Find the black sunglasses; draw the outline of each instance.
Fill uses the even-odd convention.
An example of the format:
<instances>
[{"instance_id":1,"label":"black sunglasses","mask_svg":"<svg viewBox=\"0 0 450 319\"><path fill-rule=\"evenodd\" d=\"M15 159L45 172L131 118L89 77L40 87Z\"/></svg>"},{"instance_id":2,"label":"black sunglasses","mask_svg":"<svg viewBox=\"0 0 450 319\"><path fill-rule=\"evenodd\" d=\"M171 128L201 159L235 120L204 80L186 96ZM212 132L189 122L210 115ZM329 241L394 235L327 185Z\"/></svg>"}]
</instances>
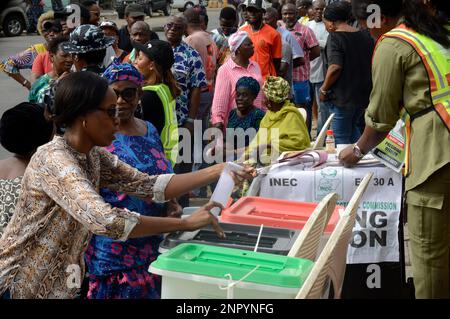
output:
<instances>
[{"instance_id":1,"label":"black sunglasses","mask_svg":"<svg viewBox=\"0 0 450 319\"><path fill-rule=\"evenodd\" d=\"M120 91L115 89L114 90L115 94L116 93L118 99L119 96L123 98L126 102L130 103L136 96L137 90L137 88L133 88L129 87L131 88L126 88Z\"/></svg>"}]
</instances>

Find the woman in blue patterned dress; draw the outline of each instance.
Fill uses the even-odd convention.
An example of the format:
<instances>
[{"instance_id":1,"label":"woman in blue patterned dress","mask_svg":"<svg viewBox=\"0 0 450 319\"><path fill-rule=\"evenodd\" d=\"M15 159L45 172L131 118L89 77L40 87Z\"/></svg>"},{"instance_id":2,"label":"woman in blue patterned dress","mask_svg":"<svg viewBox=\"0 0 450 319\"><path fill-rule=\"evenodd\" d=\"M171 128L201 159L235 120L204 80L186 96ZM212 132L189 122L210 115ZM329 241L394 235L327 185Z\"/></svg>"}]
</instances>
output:
<instances>
[{"instance_id":1,"label":"woman in blue patterned dress","mask_svg":"<svg viewBox=\"0 0 450 319\"><path fill-rule=\"evenodd\" d=\"M116 241L106 237L94 235L85 256L89 274L89 299L108 299L112 298L129 299L160 298L160 277L147 272L150 263L157 258L159 245L163 237L160 235L131 239L124 242ZM102 76L108 80L118 97L117 103L119 108L120 130L112 144L107 149L121 160L143 172L153 175L172 173L172 167L165 155L159 135L155 127L150 123L133 117L141 95L142 76L131 64L122 64L112 63ZM164 204L149 203L127 195L103 189L101 193L105 201L116 207L126 208L147 216L158 216L179 217L181 213L181 208L175 201Z\"/></svg>"}]
</instances>

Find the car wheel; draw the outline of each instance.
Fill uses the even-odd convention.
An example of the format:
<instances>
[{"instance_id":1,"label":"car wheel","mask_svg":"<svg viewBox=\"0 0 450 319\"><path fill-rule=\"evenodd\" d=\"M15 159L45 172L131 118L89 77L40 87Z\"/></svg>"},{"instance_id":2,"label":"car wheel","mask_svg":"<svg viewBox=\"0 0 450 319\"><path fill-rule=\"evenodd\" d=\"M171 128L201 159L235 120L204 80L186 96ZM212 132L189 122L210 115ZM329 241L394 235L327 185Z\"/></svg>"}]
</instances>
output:
<instances>
[{"instance_id":1,"label":"car wheel","mask_svg":"<svg viewBox=\"0 0 450 319\"><path fill-rule=\"evenodd\" d=\"M152 6L150 3L147 8L147 12L149 17L152 17L153 15L153 11Z\"/></svg>"},{"instance_id":2,"label":"car wheel","mask_svg":"<svg viewBox=\"0 0 450 319\"><path fill-rule=\"evenodd\" d=\"M20 15L16 14L10 14L4 18L3 25L3 29L5 36L10 37L18 36L22 34L23 30L26 28L26 24L24 20Z\"/></svg>"},{"instance_id":3,"label":"car wheel","mask_svg":"<svg viewBox=\"0 0 450 319\"><path fill-rule=\"evenodd\" d=\"M184 7L183 11L187 11L186 10L193 7L194 5L194 3L192 2L187 2L184 6Z\"/></svg>"},{"instance_id":4,"label":"car wheel","mask_svg":"<svg viewBox=\"0 0 450 319\"><path fill-rule=\"evenodd\" d=\"M163 11L163 12L165 16L169 16L171 14L172 8L171 4L168 0L168 2L166 2L166 5Z\"/></svg>"}]
</instances>

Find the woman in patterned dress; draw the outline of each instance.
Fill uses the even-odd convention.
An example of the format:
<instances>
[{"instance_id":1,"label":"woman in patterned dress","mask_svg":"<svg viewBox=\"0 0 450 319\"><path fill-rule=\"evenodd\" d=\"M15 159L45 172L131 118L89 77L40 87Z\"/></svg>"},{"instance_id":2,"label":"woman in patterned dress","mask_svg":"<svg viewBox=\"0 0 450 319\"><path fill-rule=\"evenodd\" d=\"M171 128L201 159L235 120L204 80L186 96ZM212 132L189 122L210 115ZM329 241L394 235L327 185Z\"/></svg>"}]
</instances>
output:
<instances>
[{"instance_id":1,"label":"woman in patterned dress","mask_svg":"<svg viewBox=\"0 0 450 319\"><path fill-rule=\"evenodd\" d=\"M50 141L53 131L53 125L45 120L43 108L38 105L30 103L21 103L16 106L4 112L0 121L0 143L5 149L13 154L11 157L0 161L0 238L13 213L20 193L22 177L29 162L31 157L38 147Z\"/></svg>"},{"instance_id":2,"label":"woman in patterned dress","mask_svg":"<svg viewBox=\"0 0 450 319\"><path fill-rule=\"evenodd\" d=\"M115 241L107 237L94 235L86 254L86 262L89 274L89 299L102 299L119 298L123 299L140 298L160 298L161 277L148 272L149 264L157 259L159 245L164 236L160 235L131 239L124 242ZM134 116L141 94L140 88L143 83L143 77L135 67L130 64L122 64L112 63L103 74L118 97L117 103L119 108L120 126L113 142L107 149L121 160L142 172L153 175L173 173L172 165L165 155L158 131L150 122L139 119ZM100 193L106 202L115 207L126 208L146 216L171 217L180 216L181 208L175 200L164 204L148 203L135 197L124 194L102 189Z\"/></svg>"}]
</instances>

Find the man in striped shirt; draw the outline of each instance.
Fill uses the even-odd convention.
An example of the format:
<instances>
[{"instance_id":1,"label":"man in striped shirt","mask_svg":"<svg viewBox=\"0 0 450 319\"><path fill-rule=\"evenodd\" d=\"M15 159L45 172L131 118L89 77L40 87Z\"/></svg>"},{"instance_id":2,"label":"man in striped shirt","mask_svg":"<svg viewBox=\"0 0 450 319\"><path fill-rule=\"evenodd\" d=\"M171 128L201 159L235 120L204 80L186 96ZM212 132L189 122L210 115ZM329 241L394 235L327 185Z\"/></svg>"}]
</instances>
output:
<instances>
[{"instance_id":1,"label":"man in striped shirt","mask_svg":"<svg viewBox=\"0 0 450 319\"><path fill-rule=\"evenodd\" d=\"M307 109L307 126L309 131L311 130L312 108L309 80L310 76L310 62L320 56L320 49L318 41L313 31L308 27L299 23L296 18L296 6L289 3L282 6L282 18L286 29L292 33L304 51L305 64L293 69L293 77L294 100L297 107L301 107Z\"/></svg>"}]
</instances>

